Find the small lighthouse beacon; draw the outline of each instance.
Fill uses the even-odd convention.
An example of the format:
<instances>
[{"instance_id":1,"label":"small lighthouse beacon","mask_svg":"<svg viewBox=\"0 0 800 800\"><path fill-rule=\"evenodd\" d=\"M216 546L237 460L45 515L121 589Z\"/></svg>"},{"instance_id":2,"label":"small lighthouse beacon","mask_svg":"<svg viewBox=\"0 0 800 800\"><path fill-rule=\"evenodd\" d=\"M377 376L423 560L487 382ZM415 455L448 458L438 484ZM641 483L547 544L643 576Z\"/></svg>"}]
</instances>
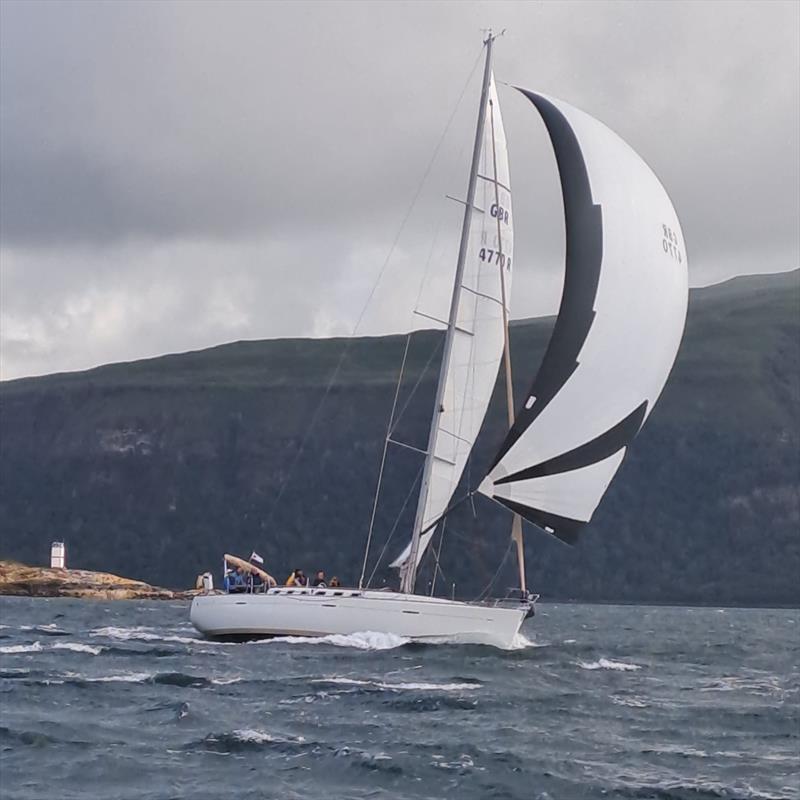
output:
<instances>
[{"instance_id":1,"label":"small lighthouse beacon","mask_svg":"<svg viewBox=\"0 0 800 800\"><path fill-rule=\"evenodd\" d=\"M64 542L53 541L51 545L51 553L50 564L51 568L58 568L62 569L66 568L66 551Z\"/></svg>"}]
</instances>

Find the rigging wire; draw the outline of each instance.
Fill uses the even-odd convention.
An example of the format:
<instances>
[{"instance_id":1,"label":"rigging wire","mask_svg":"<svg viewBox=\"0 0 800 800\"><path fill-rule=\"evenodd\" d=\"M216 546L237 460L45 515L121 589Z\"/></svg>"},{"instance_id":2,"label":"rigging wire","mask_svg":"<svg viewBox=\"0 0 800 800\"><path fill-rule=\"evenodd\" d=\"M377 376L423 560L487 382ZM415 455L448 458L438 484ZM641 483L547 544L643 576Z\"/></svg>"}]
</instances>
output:
<instances>
[{"instance_id":1,"label":"rigging wire","mask_svg":"<svg viewBox=\"0 0 800 800\"><path fill-rule=\"evenodd\" d=\"M420 308L420 302L427 283L430 272L430 268L436 246L445 223L445 216L441 213L437 219L437 223L426 262L424 271L419 285L417 297L414 306L414 312L419 312ZM457 157L458 163L462 163L465 159L469 142L465 140L462 144ZM453 223L454 235L457 237L461 224L460 220ZM471 80L478 62L476 61L469 78ZM448 199L453 200L448 195Z\"/></svg>"},{"instance_id":2,"label":"rigging wire","mask_svg":"<svg viewBox=\"0 0 800 800\"><path fill-rule=\"evenodd\" d=\"M439 540L438 547L435 551L431 548L435 563L434 572L431 584L430 596L434 596L437 575L441 575L442 579L446 582L447 578L441 567L441 556L447 523L448 518L446 515L442 520L442 527ZM471 470L472 464L473 452L471 451L467 459L466 465L467 481L468 486L472 485ZM473 518L478 518L475 510L474 499L470 493L470 501L473 513ZM455 531L457 538L460 535Z\"/></svg>"},{"instance_id":3,"label":"rigging wire","mask_svg":"<svg viewBox=\"0 0 800 800\"><path fill-rule=\"evenodd\" d=\"M493 576L489 582L475 599L475 602L481 601L488 595L492 588L506 562L509 554L514 543L513 539L509 539L505 552Z\"/></svg>"},{"instance_id":4,"label":"rigging wire","mask_svg":"<svg viewBox=\"0 0 800 800\"><path fill-rule=\"evenodd\" d=\"M437 224L426 261L424 271L419 285L418 292L413 309L414 313L419 310L419 306L428 276L433 255L443 224L443 218L440 214L438 218Z\"/></svg>"},{"instance_id":5,"label":"rigging wire","mask_svg":"<svg viewBox=\"0 0 800 800\"><path fill-rule=\"evenodd\" d=\"M443 346L444 339L441 336L438 342L431 352L426 363L420 372L416 381L397 416L393 427L390 432L390 436L393 436L402 418L410 403L426 374L434 358L439 352Z\"/></svg>"},{"instance_id":6,"label":"rigging wire","mask_svg":"<svg viewBox=\"0 0 800 800\"><path fill-rule=\"evenodd\" d=\"M381 459L378 478L369 526L362 568L359 580L358 588L362 589L370 549L381 486L394 417L411 339L411 332L407 336L396 388L394 396Z\"/></svg>"},{"instance_id":7,"label":"rigging wire","mask_svg":"<svg viewBox=\"0 0 800 800\"><path fill-rule=\"evenodd\" d=\"M440 565L440 557L443 544L447 521L446 517L442 522L442 527L439 540L438 550L435 551L431 549L435 562L434 572L431 584L430 596L433 597L435 592L436 579L438 574L441 574L443 580L446 581L446 577Z\"/></svg>"},{"instance_id":8,"label":"rigging wire","mask_svg":"<svg viewBox=\"0 0 800 800\"><path fill-rule=\"evenodd\" d=\"M281 481L280 487L272 506L266 522L267 528L272 522L276 511L291 477L318 420L322 409L338 376L356 334L359 329L382 278L393 256L403 232L409 220L458 110L482 55L482 49L476 59L442 133L427 164L421 180L407 209L389 250L357 319L351 334L343 346L341 355L309 422L304 435L287 471Z\"/></svg>"},{"instance_id":9,"label":"rigging wire","mask_svg":"<svg viewBox=\"0 0 800 800\"><path fill-rule=\"evenodd\" d=\"M422 464L418 470L416 476L397 516L387 539L376 561L373 569L367 581L367 589L372 581L391 541L409 501L413 495L419 480L420 480L423 469Z\"/></svg>"}]
</instances>

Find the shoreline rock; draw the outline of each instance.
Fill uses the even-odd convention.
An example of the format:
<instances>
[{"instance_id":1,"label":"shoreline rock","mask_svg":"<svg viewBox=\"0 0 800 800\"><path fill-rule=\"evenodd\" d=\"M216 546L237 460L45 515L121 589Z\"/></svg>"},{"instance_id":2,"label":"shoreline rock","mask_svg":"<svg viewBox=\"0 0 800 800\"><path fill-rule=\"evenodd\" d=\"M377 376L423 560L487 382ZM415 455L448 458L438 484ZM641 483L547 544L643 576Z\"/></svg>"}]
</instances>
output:
<instances>
[{"instance_id":1,"label":"shoreline rock","mask_svg":"<svg viewBox=\"0 0 800 800\"><path fill-rule=\"evenodd\" d=\"M110 600L142 599L161 600L189 599L196 594L194 590L176 591L108 573L77 569L64 569L30 566L9 560L0 560L0 595L38 597L65 597Z\"/></svg>"}]
</instances>

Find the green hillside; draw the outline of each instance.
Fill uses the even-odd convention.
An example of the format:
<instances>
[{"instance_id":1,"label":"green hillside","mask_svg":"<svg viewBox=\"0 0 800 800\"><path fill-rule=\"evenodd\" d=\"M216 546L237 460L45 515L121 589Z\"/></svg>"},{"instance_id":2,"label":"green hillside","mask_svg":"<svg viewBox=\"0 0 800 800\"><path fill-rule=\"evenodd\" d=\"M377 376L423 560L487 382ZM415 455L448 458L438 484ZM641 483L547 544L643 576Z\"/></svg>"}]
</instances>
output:
<instances>
[{"instance_id":1,"label":"green hillside","mask_svg":"<svg viewBox=\"0 0 800 800\"><path fill-rule=\"evenodd\" d=\"M67 540L70 565L130 575L159 585L186 586L202 570L218 567L223 550L247 554L255 547L279 576L295 566L326 569L350 582L358 578L384 434L405 337L390 336L346 341L299 339L233 343L201 351L0 384L0 556L43 564L51 539ZM767 604L800 602L800 272L750 277L691 292L687 333L665 392L577 548L568 548L532 527L528 528L529 583L547 597L576 599ZM506 549L510 520L503 510L478 497L474 508L461 507L448 523L441 565L459 596L473 596L491 579ZM425 444L441 334L429 331L414 334L400 400L406 407L395 437L420 447ZM417 473L421 458L411 450L391 450L379 511L373 560L383 547ZM513 324L512 343L520 397L532 377L519 365L539 363L553 319L534 319ZM475 479L504 433L504 407L497 392L470 468ZM405 543L413 511L412 498L385 553L393 556ZM510 584L514 569L507 563L496 584L498 592ZM379 568L377 582L393 579L389 570Z\"/></svg>"}]
</instances>

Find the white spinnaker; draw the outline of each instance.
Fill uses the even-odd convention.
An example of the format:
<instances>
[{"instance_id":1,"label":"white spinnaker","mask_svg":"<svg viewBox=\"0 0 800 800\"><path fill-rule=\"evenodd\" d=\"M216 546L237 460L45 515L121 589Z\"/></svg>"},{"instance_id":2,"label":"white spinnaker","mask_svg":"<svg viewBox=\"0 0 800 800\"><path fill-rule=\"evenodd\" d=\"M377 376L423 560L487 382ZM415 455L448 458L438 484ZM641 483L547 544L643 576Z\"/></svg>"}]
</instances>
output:
<instances>
[{"instance_id":1,"label":"white spinnaker","mask_svg":"<svg viewBox=\"0 0 800 800\"><path fill-rule=\"evenodd\" d=\"M505 134L493 76L489 86L487 112L469 241L458 307L457 327L454 333L451 359L446 378L443 410L438 416L432 467L422 526L423 531L443 514L456 490L486 413L496 381L504 346L502 295L500 269L504 270L506 306L510 292L513 249L513 233L509 171ZM433 534L433 530L421 535L417 558L419 563ZM410 543L390 566L401 567L410 555ZM498 242L498 218L500 222L500 238ZM494 166L496 160L496 185Z\"/></svg>"},{"instance_id":2,"label":"white spinnaker","mask_svg":"<svg viewBox=\"0 0 800 800\"><path fill-rule=\"evenodd\" d=\"M628 444L651 411L672 368L684 329L688 292L687 263L681 226L665 189L644 161L618 136L598 120L564 102L524 91L541 113L555 149L564 196L567 236L567 271L561 307L551 342L531 391L522 406L497 463L480 486L481 492L509 505L524 516L570 542L581 524L589 521L623 459ZM516 474L518 479L497 483Z\"/></svg>"}]
</instances>

